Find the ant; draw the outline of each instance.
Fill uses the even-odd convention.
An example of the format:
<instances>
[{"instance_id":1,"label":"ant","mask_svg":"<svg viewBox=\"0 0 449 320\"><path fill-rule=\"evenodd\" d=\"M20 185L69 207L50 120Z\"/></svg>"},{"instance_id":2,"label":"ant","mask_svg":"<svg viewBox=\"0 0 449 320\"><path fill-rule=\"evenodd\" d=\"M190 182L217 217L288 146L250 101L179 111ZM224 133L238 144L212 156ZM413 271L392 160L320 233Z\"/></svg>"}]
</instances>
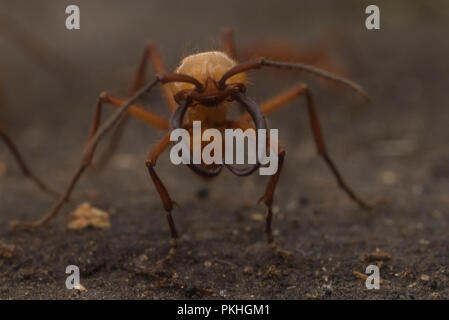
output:
<instances>
[{"instance_id":1,"label":"ant","mask_svg":"<svg viewBox=\"0 0 449 320\"><path fill-rule=\"evenodd\" d=\"M45 224L55 217L70 196L76 184L86 169L91 164L97 145L102 138L129 115L141 120L151 126L166 132L163 137L149 154L145 163L150 176L162 201L171 236L170 249L164 261L171 261L176 253L178 235L172 214L175 203L155 170L156 163L160 155L170 146L170 131L181 128L191 130L193 121L201 121L203 128L215 128L223 132L225 128L234 129L267 129L265 116L279 109L294 99L304 96L306 100L307 110L314 139L318 152L334 175L339 185L354 202L364 209L372 208L357 196L345 182L327 151L310 89L306 83L302 82L259 106L258 104L246 96L247 83L246 72L266 68L275 68L283 70L294 70L308 73L317 77L347 86L369 101L369 97L362 87L350 80L310 65L269 60L264 58L252 59L239 64L235 59L235 43L228 33L222 37L222 51L211 51L193 54L185 57L173 73L167 73L161 54L155 42L150 42L145 48L129 98L123 99L104 92L100 93L95 109L94 115L87 141L82 155L82 159L67 188L55 205L40 219L32 223L15 222L13 226L22 226L26 228L35 228ZM285 149L279 146L277 151L278 157L278 168L275 174L271 176L265 191L259 201L264 203L267 208L265 227L265 232L268 244L278 253L289 256L289 252L282 250L275 244L271 227L273 215L272 209L274 194L281 172L285 156ZM157 85L161 86L166 101L171 112L171 118L167 120L134 104L138 99L150 92ZM196 173L209 178L217 176L224 166L237 176L248 176L259 167L259 163L249 165L244 168L236 167L226 164L207 165L191 163L187 165ZM237 101L247 112L233 120L227 119L231 101ZM118 108L104 123L100 125L103 104L109 104ZM148 60L151 61L156 75L153 81L143 85L144 76ZM268 138L265 145L271 145ZM189 156L193 157L191 148Z\"/></svg>"},{"instance_id":2,"label":"ant","mask_svg":"<svg viewBox=\"0 0 449 320\"><path fill-rule=\"evenodd\" d=\"M48 56L48 51L40 42L36 40L9 17L0 14L0 34L7 38L18 47L28 54L40 64L42 64L53 71L57 71L54 68L53 57ZM59 193L49 186L31 170L18 148L11 137L5 130L0 122L0 138L5 144L20 168L24 176L34 183L38 188L54 197L60 197Z\"/></svg>"}]
</instances>

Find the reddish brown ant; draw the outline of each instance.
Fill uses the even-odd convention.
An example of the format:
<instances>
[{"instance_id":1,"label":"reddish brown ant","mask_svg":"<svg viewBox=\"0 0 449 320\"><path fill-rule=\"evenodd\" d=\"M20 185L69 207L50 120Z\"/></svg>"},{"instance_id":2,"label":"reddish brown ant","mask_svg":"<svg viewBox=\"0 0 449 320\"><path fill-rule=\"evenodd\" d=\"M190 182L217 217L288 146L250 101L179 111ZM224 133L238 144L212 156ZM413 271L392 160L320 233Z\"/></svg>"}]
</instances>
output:
<instances>
[{"instance_id":1,"label":"reddish brown ant","mask_svg":"<svg viewBox=\"0 0 449 320\"><path fill-rule=\"evenodd\" d=\"M81 176L91 162L98 142L114 127L129 115L141 120L154 127L167 132L150 154L146 161L147 169L161 199L164 207L171 234L171 248L166 259L171 260L175 252L178 235L171 212L175 203L155 171L156 160L170 144L170 132L181 127L190 129L194 120L201 121L204 128L216 128L220 130L227 128L252 128L261 129L266 128L265 115L272 113L297 97L305 96L311 128L318 151L334 175L339 185L353 201L365 209L371 208L355 194L346 184L327 152L323 138L311 93L307 84L302 82L259 106L246 96L246 72L263 68L273 68L302 71L324 79L345 85L360 94L364 99L369 100L368 95L360 86L352 81L313 66L297 63L281 62L260 58L238 63L233 59L235 47L232 37L223 37L223 51L213 51L194 54L185 57L173 73L167 73L157 46L153 41L146 48L138 69L131 96L128 100L116 97L106 92L101 93L97 102L93 120L80 165L76 171L63 195L51 210L39 220L29 224L19 223L26 227L39 227L54 218L68 199ZM273 196L281 171L286 151L279 146L278 153L278 171L271 176L265 191L259 202L264 202L267 208L265 231L268 243L279 252L286 253L275 246L271 229ZM164 96L172 113L169 121L136 105L135 101L159 84L162 86ZM223 165L206 166L202 164L188 164L192 170L202 176L213 177L218 175L222 169ZM227 115L231 101L236 101L245 108L246 113L234 120L228 120ZM100 120L103 103L107 103L119 109L100 126ZM229 170L238 176L246 176L255 171L260 164L255 164L243 169L226 165ZM156 76L150 83L142 85L148 59L152 62Z\"/></svg>"}]
</instances>

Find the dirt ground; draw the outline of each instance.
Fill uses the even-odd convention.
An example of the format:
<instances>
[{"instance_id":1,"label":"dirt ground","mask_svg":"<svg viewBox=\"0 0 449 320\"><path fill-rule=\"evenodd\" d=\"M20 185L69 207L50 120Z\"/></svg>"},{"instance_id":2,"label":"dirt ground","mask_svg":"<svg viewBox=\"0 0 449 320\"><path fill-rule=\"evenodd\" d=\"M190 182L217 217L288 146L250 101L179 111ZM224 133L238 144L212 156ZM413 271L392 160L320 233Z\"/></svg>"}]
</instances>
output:
<instances>
[{"instance_id":1,"label":"dirt ground","mask_svg":"<svg viewBox=\"0 0 449 320\"><path fill-rule=\"evenodd\" d=\"M313 90L329 151L350 185L368 202L380 202L373 212L365 212L348 200L321 159L316 155L302 98L268 118L270 128L277 128L287 156L275 199L274 231L279 244L295 254L289 262L271 254L264 240L263 226L264 207L255 205L264 188L268 178L256 175L240 179L227 172L209 183L199 179L186 168L172 165L166 152L159 160L157 168L160 176L179 205L173 212L180 236L179 251L172 265L159 269L156 264L168 251L169 235L162 205L146 171L144 159L163 133L138 121L130 121L123 140L115 156L104 170L88 172L76 189L72 200L49 226L35 232L11 231L8 224L12 219L35 220L52 206L53 200L23 178L6 149L0 146L0 242L16 247L11 257L0 256L0 299L7 299L304 299L447 299L449 295L449 167L448 44L449 6L448 1L377 1L381 11L381 30L369 31L364 27L366 1L212 1L130 1L76 1L81 10L81 30L69 31L64 28L66 3L58 1L0 1L1 13L13 18L65 60L62 73L50 73L5 38L0 38L0 78L2 86L1 124L13 137L37 173L62 191L79 162L98 94L103 90L125 96L146 40L158 40L168 66L173 69L185 54L217 48L219 31L226 26L236 28L237 45L273 39L308 47L325 41L331 54L346 66L350 77L363 85L372 97L372 104L366 104L345 89L336 90L306 75L265 71L252 74L248 94L260 102L300 81L307 81ZM85 200L111 214L111 229L66 230L68 214ZM364 281L353 275L354 270L363 273L369 263L361 258L378 248L392 257L381 266L381 290L367 290ZM81 283L88 291L76 292L65 289L65 267L72 264L80 267ZM142 104L164 117L170 116L159 91L151 94Z\"/></svg>"}]
</instances>

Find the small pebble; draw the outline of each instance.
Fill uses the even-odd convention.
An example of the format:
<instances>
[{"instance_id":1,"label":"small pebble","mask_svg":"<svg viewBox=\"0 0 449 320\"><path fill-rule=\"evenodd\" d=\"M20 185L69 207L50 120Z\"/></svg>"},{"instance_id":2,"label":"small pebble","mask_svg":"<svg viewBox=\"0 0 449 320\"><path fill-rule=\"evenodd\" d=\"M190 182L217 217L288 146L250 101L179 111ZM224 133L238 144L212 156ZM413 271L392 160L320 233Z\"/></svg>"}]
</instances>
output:
<instances>
[{"instance_id":1,"label":"small pebble","mask_svg":"<svg viewBox=\"0 0 449 320\"><path fill-rule=\"evenodd\" d=\"M11 244L7 244L3 242L0 239L0 257L6 258L10 258L15 254L16 250L16 246Z\"/></svg>"},{"instance_id":2,"label":"small pebble","mask_svg":"<svg viewBox=\"0 0 449 320\"><path fill-rule=\"evenodd\" d=\"M421 275L420 279L423 281L429 281L430 279L430 277L428 275L424 274L422 275Z\"/></svg>"},{"instance_id":3,"label":"small pebble","mask_svg":"<svg viewBox=\"0 0 449 320\"><path fill-rule=\"evenodd\" d=\"M265 273L265 276L268 277L276 277L281 275L281 272L277 269L275 265L270 265L272 266L269 266Z\"/></svg>"},{"instance_id":4,"label":"small pebble","mask_svg":"<svg viewBox=\"0 0 449 320\"><path fill-rule=\"evenodd\" d=\"M249 266L245 266L243 270L244 274L252 274L254 271L253 267Z\"/></svg>"},{"instance_id":5,"label":"small pebble","mask_svg":"<svg viewBox=\"0 0 449 320\"><path fill-rule=\"evenodd\" d=\"M389 185L393 185L397 183L398 179L398 177L396 173L392 171L390 171L386 170L388 171L383 171L381 174L381 179L384 184Z\"/></svg>"},{"instance_id":6,"label":"small pebble","mask_svg":"<svg viewBox=\"0 0 449 320\"><path fill-rule=\"evenodd\" d=\"M262 214L258 213L255 213L251 215L251 219L254 221L264 221L264 216Z\"/></svg>"},{"instance_id":7,"label":"small pebble","mask_svg":"<svg viewBox=\"0 0 449 320\"><path fill-rule=\"evenodd\" d=\"M75 286L74 289L78 290L79 291L87 291L87 289L81 284L79 284Z\"/></svg>"},{"instance_id":8,"label":"small pebble","mask_svg":"<svg viewBox=\"0 0 449 320\"><path fill-rule=\"evenodd\" d=\"M377 249L373 252L362 255L362 259L365 261L369 262L376 261L384 261L389 260L392 258L391 254L384 252L378 248L375 248Z\"/></svg>"},{"instance_id":9,"label":"small pebble","mask_svg":"<svg viewBox=\"0 0 449 320\"><path fill-rule=\"evenodd\" d=\"M434 293L431 293L430 297L432 298L430 299L438 300L442 299L441 298L440 294L436 292L432 292Z\"/></svg>"},{"instance_id":10,"label":"small pebble","mask_svg":"<svg viewBox=\"0 0 449 320\"><path fill-rule=\"evenodd\" d=\"M212 266L212 262L210 261L205 261L204 264L205 267L208 268Z\"/></svg>"},{"instance_id":11,"label":"small pebble","mask_svg":"<svg viewBox=\"0 0 449 320\"><path fill-rule=\"evenodd\" d=\"M331 285L329 284L326 284L322 285L321 289L322 295L327 296L331 296L333 292L333 289Z\"/></svg>"}]
</instances>

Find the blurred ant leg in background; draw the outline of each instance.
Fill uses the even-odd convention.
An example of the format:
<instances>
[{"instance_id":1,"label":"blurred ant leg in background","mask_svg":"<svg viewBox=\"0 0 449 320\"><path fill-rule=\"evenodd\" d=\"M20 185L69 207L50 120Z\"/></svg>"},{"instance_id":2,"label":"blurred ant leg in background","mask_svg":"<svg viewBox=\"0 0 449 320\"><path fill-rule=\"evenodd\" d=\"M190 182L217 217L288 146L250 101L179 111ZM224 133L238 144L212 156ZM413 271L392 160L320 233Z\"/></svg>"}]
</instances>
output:
<instances>
[{"instance_id":1,"label":"blurred ant leg in background","mask_svg":"<svg viewBox=\"0 0 449 320\"><path fill-rule=\"evenodd\" d=\"M0 126L0 137L6 145L10 151L21 170L24 176L29 179L41 190L49 194L54 197L58 197L59 196L58 192L57 192L47 185L31 171L29 167L24 160L18 149L12 140Z\"/></svg>"},{"instance_id":2,"label":"blurred ant leg in background","mask_svg":"<svg viewBox=\"0 0 449 320\"><path fill-rule=\"evenodd\" d=\"M8 40L12 44L19 49L44 70L64 80L78 76L77 79L79 79L79 70L63 57L55 53L53 49L46 45L45 41L40 40L33 34L29 32L16 21L9 16L0 13L0 36Z\"/></svg>"},{"instance_id":3,"label":"blurred ant leg in background","mask_svg":"<svg viewBox=\"0 0 449 320\"><path fill-rule=\"evenodd\" d=\"M39 65L43 66L44 69L60 76L64 74L69 66L69 64L57 55L53 54L51 50L41 41L37 40L36 37L30 34L15 21L11 18L3 14L0 14L0 35L18 48ZM59 193L50 187L40 178L36 176L27 164L13 141L3 128L0 128L0 137L6 145L16 161L25 177L29 179L41 190L55 197L59 197Z\"/></svg>"},{"instance_id":4,"label":"blurred ant leg in background","mask_svg":"<svg viewBox=\"0 0 449 320\"><path fill-rule=\"evenodd\" d=\"M146 46L142 56L128 97L129 97L136 93L142 86L145 79L145 73L146 75L148 61L150 60L155 74L166 74L167 72L162 56L156 42L151 41ZM115 129L108 145L102 154L99 156L97 161L92 166L95 171L100 171L105 167L117 149L122 138L129 117L127 114L121 121ZM172 112L176 109L177 105L173 97L169 84L160 84L163 91L163 95L171 112Z\"/></svg>"},{"instance_id":5,"label":"blurred ant leg in background","mask_svg":"<svg viewBox=\"0 0 449 320\"><path fill-rule=\"evenodd\" d=\"M235 37L234 30L231 28L225 28L222 30L221 37L221 50L225 53L230 57L236 60L238 59L237 54L235 41Z\"/></svg>"},{"instance_id":6,"label":"blurred ant leg in background","mask_svg":"<svg viewBox=\"0 0 449 320\"><path fill-rule=\"evenodd\" d=\"M330 54L330 49L328 44L331 37L326 37L318 43L309 47L305 47L290 43L277 40L257 42L237 48L235 41L234 29L229 28L222 29L221 40L221 47L223 51L236 60L242 62L255 58L263 58L281 61L301 63L312 65L333 73L340 75L347 75L347 71L343 64ZM328 83L329 86L333 85Z\"/></svg>"}]
</instances>

